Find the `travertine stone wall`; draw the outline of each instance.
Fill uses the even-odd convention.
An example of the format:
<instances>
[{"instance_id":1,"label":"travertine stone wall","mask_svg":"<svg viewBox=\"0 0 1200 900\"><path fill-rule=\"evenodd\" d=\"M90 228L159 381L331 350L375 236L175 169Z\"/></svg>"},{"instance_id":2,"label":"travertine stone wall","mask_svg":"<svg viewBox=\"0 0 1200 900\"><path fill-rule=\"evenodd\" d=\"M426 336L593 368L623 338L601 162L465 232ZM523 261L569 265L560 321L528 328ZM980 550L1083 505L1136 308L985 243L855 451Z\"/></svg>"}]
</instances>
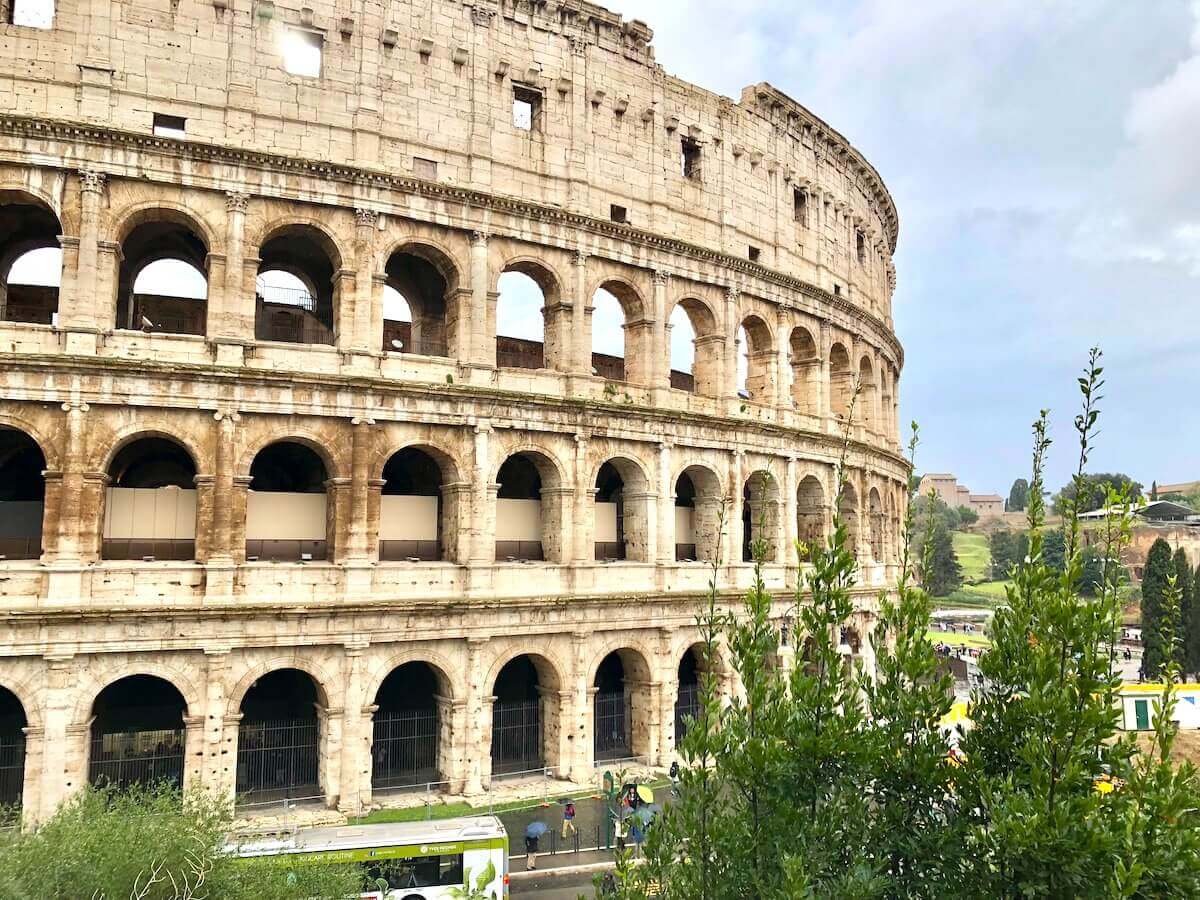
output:
<instances>
[{"instance_id":1,"label":"travertine stone wall","mask_svg":"<svg viewBox=\"0 0 1200 900\"><path fill-rule=\"evenodd\" d=\"M135 673L163 677L186 701L186 779L233 793L241 699L255 679L280 667L309 673L319 694L321 792L328 803L350 811L371 803L372 718L387 673L409 660L430 663L439 676L439 771L449 792L479 792L491 781L489 751L495 678L513 657L536 656L548 765L557 777L592 778L595 672L606 655L620 651L626 674L635 755L651 764L668 764L673 752L678 664L698 637L693 622L712 568L675 560L675 483L687 471L698 492L694 507L698 556L713 560L721 592L735 599L751 581L742 557L743 487L752 483L752 535L775 548L765 573L781 618L804 574L789 548L829 527L845 412L858 382L846 459L852 500L844 502L862 566L860 635L871 630L873 596L895 580L908 467L899 453L896 408L902 353L891 326L896 210L876 172L835 130L766 83L747 88L736 102L675 79L654 63L650 29L585 2L59 2L49 31L0 25L0 210L12 203L49 209L64 253L55 325L0 321L0 426L27 434L45 457L46 494L40 560L0 560L0 685L18 696L28 722L24 806L33 819L46 815L87 778L88 730L96 694ZM101 558L105 492L120 448L144 436L165 437L186 449L196 473L195 561L115 561ZM328 560L294 563L247 562L245 529L251 463L264 447L284 439L315 450L326 468ZM202 335L146 333L116 327L122 263L131 233L146 222L186 228L204 246L208 293ZM332 273L333 343L330 346L256 340L256 279L261 249L298 225L310 228ZM438 462L442 497L442 562L381 562L378 555L382 472L392 455L419 446ZM399 251L427 260L444 280L446 356L381 351L387 264ZM540 476L545 563L495 561L497 472L515 453L536 457ZM495 366L498 279L507 270L534 276L545 296L544 367L514 370ZM625 315L625 381L592 376L591 299L601 286L620 300ZM596 563L593 512L597 474L611 460L624 481L625 561ZM670 387L670 312L684 308L697 334L694 392ZM286 74L278 47L287 28L323 38L322 71L315 79ZM537 129L512 124L513 85L541 93ZM155 113L186 118L184 139L150 133ZM739 327L749 343L749 397L738 396ZM684 176L684 140L699 147L698 170ZM625 207L629 223L612 222L611 206Z\"/></svg>"}]
</instances>

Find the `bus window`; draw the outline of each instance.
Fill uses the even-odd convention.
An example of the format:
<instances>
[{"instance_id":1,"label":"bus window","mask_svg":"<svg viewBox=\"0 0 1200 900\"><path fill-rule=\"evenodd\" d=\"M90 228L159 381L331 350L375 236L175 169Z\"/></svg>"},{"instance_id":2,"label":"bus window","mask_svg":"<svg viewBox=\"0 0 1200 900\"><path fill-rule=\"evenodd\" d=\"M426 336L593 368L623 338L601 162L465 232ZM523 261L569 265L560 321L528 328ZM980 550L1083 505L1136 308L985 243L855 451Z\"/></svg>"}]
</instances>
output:
<instances>
[{"instance_id":1,"label":"bus window","mask_svg":"<svg viewBox=\"0 0 1200 900\"><path fill-rule=\"evenodd\" d=\"M367 884L382 888L385 884L388 890L463 885L463 855L432 856L418 859L392 859L365 864Z\"/></svg>"}]
</instances>

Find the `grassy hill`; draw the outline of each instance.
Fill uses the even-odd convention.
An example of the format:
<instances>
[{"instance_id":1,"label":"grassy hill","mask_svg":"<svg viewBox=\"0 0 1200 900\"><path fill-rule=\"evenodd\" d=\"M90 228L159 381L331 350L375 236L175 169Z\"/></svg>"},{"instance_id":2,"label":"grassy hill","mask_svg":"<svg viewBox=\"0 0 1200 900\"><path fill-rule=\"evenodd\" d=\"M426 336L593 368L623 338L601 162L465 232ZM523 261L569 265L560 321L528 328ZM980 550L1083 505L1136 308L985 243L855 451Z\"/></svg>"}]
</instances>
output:
<instances>
[{"instance_id":1,"label":"grassy hill","mask_svg":"<svg viewBox=\"0 0 1200 900\"><path fill-rule=\"evenodd\" d=\"M982 581L987 578L991 560L987 536L980 534L973 534L955 531L952 535L954 550L961 567L964 581L968 583Z\"/></svg>"}]
</instances>

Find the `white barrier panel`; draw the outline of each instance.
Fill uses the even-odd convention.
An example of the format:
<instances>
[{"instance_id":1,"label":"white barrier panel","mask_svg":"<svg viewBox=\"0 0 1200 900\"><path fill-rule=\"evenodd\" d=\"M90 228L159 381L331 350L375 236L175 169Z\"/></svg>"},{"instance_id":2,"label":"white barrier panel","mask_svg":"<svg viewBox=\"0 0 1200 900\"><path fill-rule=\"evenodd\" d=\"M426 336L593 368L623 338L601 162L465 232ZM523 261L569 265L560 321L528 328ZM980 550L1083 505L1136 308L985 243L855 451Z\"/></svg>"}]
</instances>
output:
<instances>
[{"instance_id":1,"label":"white barrier panel","mask_svg":"<svg viewBox=\"0 0 1200 900\"><path fill-rule=\"evenodd\" d=\"M618 541L617 522L617 503L596 502L595 507L595 532L594 541L598 543L614 543Z\"/></svg>"},{"instance_id":2,"label":"white barrier panel","mask_svg":"<svg viewBox=\"0 0 1200 900\"><path fill-rule=\"evenodd\" d=\"M106 540L193 540L195 536L196 504L196 491L172 487L154 489L136 488L107 488L104 531L103 536Z\"/></svg>"},{"instance_id":3,"label":"white barrier panel","mask_svg":"<svg viewBox=\"0 0 1200 900\"><path fill-rule=\"evenodd\" d=\"M438 496L405 496L385 495L381 497L380 540L413 541L436 541L438 537Z\"/></svg>"},{"instance_id":4,"label":"white barrier panel","mask_svg":"<svg viewBox=\"0 0 1200 900\"><path fill-rule=\"evenodd\" d=\"M539 500L525 500L497 499L496 541L514 541L537 542L542 540L541 504Z\"/></svg>"},{"instance_id":5,"label":"white barrier panel","mask_svg":"<svg viewBox=\"0 0 1200 900\"><path fill-rule=\"evenodd\" d=\"M247 521L246 540L297 540L314 541L326 539L326 519L327 499L325 494L277 493L249 491L247 498Z\"/></svg>"},{"instance_id":6,"label":"white barrier panel","mask_svg":"<svg viewBox=\"0 0 1200 900\"><path fill-rule=\"evenodd\" d=\"M694 509L689 507L677 507L675 509L675 544L695 544L694 516Z\"/></svg>"}]
</instances>

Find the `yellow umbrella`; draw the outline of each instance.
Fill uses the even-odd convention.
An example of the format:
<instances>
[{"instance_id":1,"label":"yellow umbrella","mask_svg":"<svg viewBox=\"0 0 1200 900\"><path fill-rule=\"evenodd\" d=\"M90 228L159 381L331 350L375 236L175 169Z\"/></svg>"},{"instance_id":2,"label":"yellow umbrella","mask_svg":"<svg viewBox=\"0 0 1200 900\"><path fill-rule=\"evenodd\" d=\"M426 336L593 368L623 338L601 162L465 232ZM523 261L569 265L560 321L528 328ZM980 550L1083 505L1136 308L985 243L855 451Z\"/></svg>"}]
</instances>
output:
<instances>
[{"instance_id":1,"label":"yellow umbrella","mask_svg":"<svg viewBox=\"0 0 1200 900\"><path fill-rule=\"evenodd\" d=\"M647 803L652 803L654 798L652 790L647 785L639 785L636 790L637 796L643 801Z\"/></svg>"}]
</instances>

